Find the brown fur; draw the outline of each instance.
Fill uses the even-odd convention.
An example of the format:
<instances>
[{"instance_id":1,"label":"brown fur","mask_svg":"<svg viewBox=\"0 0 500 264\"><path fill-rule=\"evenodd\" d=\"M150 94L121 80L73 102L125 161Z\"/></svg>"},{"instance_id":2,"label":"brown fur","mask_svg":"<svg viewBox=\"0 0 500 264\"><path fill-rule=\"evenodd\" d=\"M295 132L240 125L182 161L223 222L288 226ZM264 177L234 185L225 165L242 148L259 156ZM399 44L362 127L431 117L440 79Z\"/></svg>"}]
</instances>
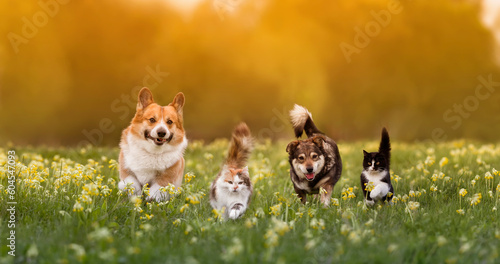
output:
<instances>
[{"instance_id":1,"label":"brown fur","mask_svg":"<svg viewBox=\"0 0 500 264\"><path fill-rule=\"evenodd\" d=\"M228 156L225 164L230 168L235 168L240 169L245 166L252 149L251 150L253 142L252 142L250 129L248 127L245 123L240 123L235 129L233 133L232 138L231 144L228 152Z\"/></svg>"},{"instance_id":2,"label":"brown fur","mask_svg":"<svg viewBox=\"0 0 500 264\"><path fill-rule=\"evenodd\" d=\"M131 175L137 179L136 173L140 173L138 170L135 174L128 166L134 162L129 161L127 166L125 159L126 152L124 150L142 148L138 146L134 146L129 140L130 134L135 142L148 142L153 144L150 138L149 132L155 128L161 122L165 122L164 124L172 136L168 141L165 139L164 143L173 146L178 146L181 144L187 144L184 142L185 132L183 126L183 107L185 100L183 93L178 93L170 104L166 106L161 106L154 101L151 91L147 88L142 88L138 96L138 101L135 114L130 124L122 133L120 146L121 148L119 159L120 169L119 168L120 179L124 180ZM155 181L158 185L165 186L172 184L178 187L182 182L185 162L182 156L169 167L165 169L160 166L156 174L149 173L150 178L144 178L149 180L150 187ZM147 152L143 155L126 157L130 160L130 157L143 158L149 155L160 158L168 154L155 154L154 151L160 150L164 145L158 145L156 150L153 145L149 146L143 150ZM183 149L179 151L179 155L183 155Z\"/></svg>"},{"instance_id":3,"label":"brown fur","mask_svg":"<svg viewBox=\"0 0 500 264\"><path fill-rule=\"evenodd\" d=\"M320 195L320 201L325 206L329 206L333 188L340 178L342 170L342 162L336 142L328 137L317 128L312 120L311 114L302 106L295 105L294 109L290 111L290 115L295 134L299 138L305 132L308 138L303 140L297 140L290 142L287 146L286 150L289 155L290 171L290 176L296 192L302 203L306 203L306 194L318 194L321 188L326 191ZM313 170L314 164L321 164L321 159L324 159L322 168L317 168L312 179L308 179L304 173L304 168ZM320 158L313 159L312 155L318 155ZM299 169L297 172L295 168L294 163Z\"/></svg>"}]
</instances>

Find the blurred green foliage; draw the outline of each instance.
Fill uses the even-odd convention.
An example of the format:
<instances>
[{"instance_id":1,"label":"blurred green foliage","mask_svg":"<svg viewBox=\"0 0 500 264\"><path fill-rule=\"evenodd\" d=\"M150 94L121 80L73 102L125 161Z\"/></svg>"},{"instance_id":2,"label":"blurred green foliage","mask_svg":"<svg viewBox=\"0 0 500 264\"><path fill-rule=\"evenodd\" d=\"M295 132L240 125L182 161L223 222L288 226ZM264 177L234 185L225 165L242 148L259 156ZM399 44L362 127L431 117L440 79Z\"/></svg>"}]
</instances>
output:
<instances>
[{"instance_id":1,"label":"blurred green foliage","mask_svg":"<svg viewBox=\"0 0 500 264\"><path fill-rule=\"evenodd\" d=\"M377 137L382 126L388 126L392 136L402 140L431 140L434 129L442 129L443 138L468 137L486 140L498 139L500 92L494 90L486 100L478 100L466 117L453 111L446 120L443 115L456 104L463 104L465 99L475 95L479 75L500 82L500 72L493 60L494 42L491 34L480 22L480 6L470 1L398 1L400 13L391 13L386 25L378 21L375 15L387 10L392 1L372 0L309 1L303 0L236 1L229 12L223 13L213 5L219 0L202 2L191 14L182 14L160 0L142 1L84 1L42 0L43 6L37 1L1 1L0 6L0 37L0 143L10 141L19 144L78 144L82 142L117 145L121 131L133 117L137 87L149 86L160 104L168 104L178 91L186 94L185 123L188 137L209 140L218 137L227 137L235 124L242 120L248 122L257 137L292 138L291 126L286 122L286 112L296 102L309 108L318 127L334 138L347 140ZM343 42L354 46L359 30L364 31L371 25L372 34L366 46L351 54L349 63L340 47ZM27 20L33 24L37 32L26 37L29 28Z\"/></svg>"}]
</instances>

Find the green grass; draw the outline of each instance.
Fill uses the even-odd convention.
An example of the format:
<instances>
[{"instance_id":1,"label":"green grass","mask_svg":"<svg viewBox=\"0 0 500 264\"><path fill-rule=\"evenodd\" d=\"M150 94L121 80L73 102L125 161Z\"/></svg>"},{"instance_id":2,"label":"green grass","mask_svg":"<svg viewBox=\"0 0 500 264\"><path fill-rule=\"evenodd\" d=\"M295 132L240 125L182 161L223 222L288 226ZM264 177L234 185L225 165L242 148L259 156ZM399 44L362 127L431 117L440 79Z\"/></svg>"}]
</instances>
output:
<instances>
[{"instance_id":1,"label":"green grass","mask_svg":"<svg viewBox=\"0 0 500 264\"><path fill-rule=\"evenodd\" d=\"M364 206L359 180L362 165L362 150L375 151L378 142L339 143L344 169L341 179L334 188L333 203L330 208L324 208L311 196L306 205L300 204L295 196L288 172L289 167L285 150L286 142L273 143L267 142L256 146L249 164L255 191L249 208L242 218L235 221L220 221L208 203L209 186L219 169L227 148L227 141L221 140L207 145L193 141L186 152L186 172L196 177L183 183L182 192L167 203L133 203L128 196L117 191L118 173L111 160L117 159L118 149L110 148L64 149L36 148L0 148L1 234L0 263L273 263L497 263L500 245L500 225L498 208L500 188L500 177L494 168L500 169L500 144L485 145L462 141L439 144L393 144L392 160L393 182L395 189L395 204L369 208ZM7 150L15 149L18 156L16 206L16 257L10 257L5 242L9 234L7 208ZM480 193L482 197L477 204L471 206L472 198ZM458 194L463 187L468 193L463 197ZM444 156L448 159L447 165L439 165ZM493 179L484 178L489 171ZM463 208L464 214L456 213Z\"/></svg>"}]
</instances>

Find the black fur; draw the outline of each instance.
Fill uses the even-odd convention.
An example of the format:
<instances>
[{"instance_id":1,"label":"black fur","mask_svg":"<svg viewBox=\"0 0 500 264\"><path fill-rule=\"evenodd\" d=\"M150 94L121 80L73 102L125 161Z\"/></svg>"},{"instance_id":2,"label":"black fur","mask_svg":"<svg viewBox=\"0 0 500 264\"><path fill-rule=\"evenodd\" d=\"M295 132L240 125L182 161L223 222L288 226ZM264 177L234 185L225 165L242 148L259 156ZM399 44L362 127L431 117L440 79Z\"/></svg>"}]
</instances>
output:
<instances>
[{"instance_id":1,"label":"black fur","mask_svg":"<svg viewBox=\"0 0 500 264\"><path fill-rule=\"evenodd\" d=\"M386 129L387 128L383 128L378 152L367 152L363 150L364 157L363 162L363 171L360 176L361 184L361 189L363 190L363 194L366 200L370 201L374 200L370 196L370 192L365 189L370 181L366 178L365 173L368 173L369 167L374 166L374 170L380 172L387 172L384 178L379 181L389 184L389 192L394 193L394 190L390 178L390 161L391 153L390 155L391 148L389 135ZM388 197L386 194L380 201L388 201L388 202L392 200L392 195ZM376 164L371 164L374 160Z\"/></svg>"},{"instance_id":2,"label":"black fur","mask_svg":"<svg viewBox=\"0 0 500 264\"><path fill-rule=\"evenodd\" d=\"M324 135L315 125L311 117L309 116L303 126L300 126L300 125L294 128L294 132L296 137L299 138L302 136L303 132L305 132L308 138L312 137L316 134L320 134Z\"/></svg>"},{"instance_id":3,"label":"black fur","mask_svg":"<svg viewBox=\"0 0 500 264\"><path fill-rule=\"evenodd\" d=\"M296 140L288 144L287 149L289 156L289 162L291 167L290 172L290 176L296 192L303 203L306 203L306 194L317 194L322 187L326 190L326 194L322 194L320 199L326 207L329 203L333 188L340 178L342 171L342 162L336 142L328 137L317 128L310 116L301 124L294 125L294 132L297 139L305 132L308 138L304 140ZM324 165L320 172L316 174L313 180L309 181L299 177L295 171L293 163L301 153L311 153L313 152L324 157L325 161ZM300 188L307 184L307 190Z\"/></svg>"}]
</instances>

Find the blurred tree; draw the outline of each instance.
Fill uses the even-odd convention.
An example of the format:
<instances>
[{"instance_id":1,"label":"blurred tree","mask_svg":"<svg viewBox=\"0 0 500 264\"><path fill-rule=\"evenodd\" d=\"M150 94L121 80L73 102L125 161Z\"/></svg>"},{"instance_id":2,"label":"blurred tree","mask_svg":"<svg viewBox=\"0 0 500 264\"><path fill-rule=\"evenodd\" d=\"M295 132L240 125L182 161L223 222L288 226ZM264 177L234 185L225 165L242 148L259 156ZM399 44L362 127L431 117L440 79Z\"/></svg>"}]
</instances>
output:
<instances>
[{"instance_id":1,"label":"blurred tree","mask_svg":"<svg viewBox=\"0 0 500 264\"><path fill-rule=\"evenodd\" d=\"M498 140L500 93L494 91L485 101L481 99L457 129L442 115L475 94L479 76L492 76L493 80L500 81L499 69L494 65L493 36L480 22L480 7L477 2L445 0L441 1L400 1L400 6L390 6L391 2L379 0L339 1L274 0L240 1L222 16L208 0L202 3L188 16L179 13L160 0L119 2L105 0L68 2L49 12L39 2L0 2L0 35L6 36L0 44L0 144L10 140L21 144L77 144L83 141L116 145L121 131L133 116L137 87L150 86L158 102L166 105L179 90L186 94L186 126L189 137L208 139L229 135L232 127L241 120L248 121L254 133L275 138L293 136L285 118L286 112L295 102L308 107L320 128L337 139L373 138L383 126L388 126L394 138L406 140L430 140L435 129L442 129L448 138L469 137L487 140ZM22 36L26 21L43 18L43 11L48 18L36 27L37 33L19 45L17 54L8 35L12 33ZM345 44L358 48L347 60L341 46ZM361 40L365 41L363 48L355 45ZM42 3L60 3L55 0L46 0Z\"/></svg>"}]
</instances>

